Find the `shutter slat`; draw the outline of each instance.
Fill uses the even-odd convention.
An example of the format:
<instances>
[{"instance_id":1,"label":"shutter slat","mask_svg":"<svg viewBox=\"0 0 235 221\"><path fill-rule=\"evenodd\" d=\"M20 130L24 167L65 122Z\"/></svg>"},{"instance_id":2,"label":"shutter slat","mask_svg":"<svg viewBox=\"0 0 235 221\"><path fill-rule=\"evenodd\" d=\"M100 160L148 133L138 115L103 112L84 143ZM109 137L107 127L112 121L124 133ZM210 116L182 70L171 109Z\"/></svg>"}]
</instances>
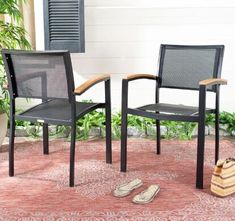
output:
<instances>
[{"instance_id":1,"label":"shutter slat","mask_svg":"<svg viewBox=\"0 0 235 221\"><path fill-rule=\"evenodd\" d=\"M54 21L55 20L59 20L63 21L64 20L71 20L68 22L76 22L80 20L78 20L74 21L73 18L75 17L70 17L68 16L66 17L62 15L58 15L54 16L51 16L52 19L49 21L50 23Z\"/></svg>"},{"instance_id":2,"label":"shutter slat","mask_svg":"<svg viewBox=\"0 0 235 221\"><path fill-rule=\"evenodd\" d=\"M52 11L66 11L70 10L73 11L77 11L78 8L75 4L72 9L70 5L70 7L66 6L68 7L62 6L64 7L60 6L62 7L56 6L57 7L53 6L48 8Z\"/></svg>"},{"instance_id":3,"label":"shutter slat","mask_svg":"<svg viewBox=\"0 0 235 221\"><path fill-rule=\"evenodd\" d=\"M67 41L78 41L79 39L78 38L74 38L70 37L71 38L63 37L65 38L61 37L60 38L58 37L54 38L51 38L51 41L54 42ZM65 49L67 48L62 48Z\"/></svg>"},{"instance_id":4,"label":"shutter slat","mask_svg":"<svg viewBox=\"0 0 235 221\"><path fill-rule=\"evenodd\" d=\"M64 12L60 12L54 11L56 12L50 12L49 15L54 16L59 16L72 17L76 19L78 18L78 17L77 13L67 12L68 13Z\"/></svg>"},{"instance_id":5,"label":"shutter slat","mask_svg":"<svg viewBox=\"0 0 235 221\"><path fill-rule=\"evenodd\" d=\"M79 30L75 28L77 27L72 26L74 25L70 25L59 23L57 24L55 24L51 25L51 28L64 29L65 29L65 26L67 28Z\"/></svg>"},{"instance_id":6,"label":"shutter slat","mask_svg":"<svg viewBox=\"0 0 235 221\"><path fill-rule=\"evenodd\" d=\"M61 32L61 30L68 31L72 31L76 33L80 30L77 28L72 28L74 27L68 28L66 26L66 29L61 27L52 27L54 33L55 32Z\"/></svg>"},{"instance_id":7,"label":"shutter slat","mask_svg":"<svg viewBox=\"0 0 235 221\"><path fill-rule=\"evenodd\" d=\"M77 36L77 33L75 32L70 32L68 31L63 33L59 32L55 32L52 34L50 35L53 36L61 36L59 35L63 36L61 35L65 36L69 34L71 35L69 36Z\"/></svg>"}]
</instances>

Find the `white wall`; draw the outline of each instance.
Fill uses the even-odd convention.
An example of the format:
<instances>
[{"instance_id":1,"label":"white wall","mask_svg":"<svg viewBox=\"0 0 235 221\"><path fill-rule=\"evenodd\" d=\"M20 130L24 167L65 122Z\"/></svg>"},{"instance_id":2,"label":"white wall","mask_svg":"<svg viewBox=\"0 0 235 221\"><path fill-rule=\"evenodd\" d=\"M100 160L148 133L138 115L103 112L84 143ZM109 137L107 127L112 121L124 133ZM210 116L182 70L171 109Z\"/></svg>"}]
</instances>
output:
<instances>
[{"instance_id":1,"label":"white wall","mask_svg":"<svg viewBox=\"0 0 235 221\"><path fill-rule=\"evenodd\" d=\"M226 48L222 73L222 77L228 79L229 85L222 87L221 96L221 109L228 111L235 111L235 84L235 1L231 0L163 0L85 0L85 20L86 42L86 54L72 54L74 72L75 70L76 85L78 85L93 75L100 73L112 73L112 104L114 109L120 109L121 97L121 78L127 73L157 73L157 65L159 45L162 43L175 44L224 44ZM141 80L131 84L130 89L130 106L137 106L142 104L154 102L154 83L147 80ZM198 93L185 91L171 90L161 90L161 102L182 103L192 105L198 105ZM42 0L35 0L36 26L36 31L37 49L43 49L43 27ZM91 98L95 101L100 100L103 96L103 85L98 85L80 98L82 99ZM208 106L212 106L214 103L213 95L208 95Z\"/></svg>"}]
</instances>

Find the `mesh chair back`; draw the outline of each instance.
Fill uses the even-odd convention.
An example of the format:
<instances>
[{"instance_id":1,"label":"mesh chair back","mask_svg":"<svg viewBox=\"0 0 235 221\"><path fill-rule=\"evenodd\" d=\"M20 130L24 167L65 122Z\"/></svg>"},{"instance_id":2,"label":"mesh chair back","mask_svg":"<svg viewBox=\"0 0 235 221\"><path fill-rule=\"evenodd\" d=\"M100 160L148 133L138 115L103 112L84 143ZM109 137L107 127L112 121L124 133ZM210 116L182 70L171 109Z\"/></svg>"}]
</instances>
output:
<instances>
[{"instance_id":1,"label":"mesh chair back","mask_svg":"<svg viewBox=\"0 0 235 221\"><path fill-rule=\"evenodd\" d=\"M73 77L70 57L68 51L40 52L19 51L15 50L13 51L3 50L3 54L5 58L5 63L7 67L8 79L12 86L12 92L14 97L35 98L49 99L53 98L62 99L69 99L71 92L74 87Z\"/></svg>"},{"instance_id":2,"label":"mesh chair back","mask_svg":"<svg viewBox=\"0 0 235 221\"><path fill-rule=\"evenodd\" d=\"M215 78L220 77L221 73L221 69L223 56L224 46L220 45L210 46L190 46L168 45L161 45L160 53L160 57L159 74L161 80L160 87L175 88L184 89L199 90L199 81L204 80L210 78ZM207 88L212 91L214 91L217 89L214 87Z\"/></svg>"}]
</instances>

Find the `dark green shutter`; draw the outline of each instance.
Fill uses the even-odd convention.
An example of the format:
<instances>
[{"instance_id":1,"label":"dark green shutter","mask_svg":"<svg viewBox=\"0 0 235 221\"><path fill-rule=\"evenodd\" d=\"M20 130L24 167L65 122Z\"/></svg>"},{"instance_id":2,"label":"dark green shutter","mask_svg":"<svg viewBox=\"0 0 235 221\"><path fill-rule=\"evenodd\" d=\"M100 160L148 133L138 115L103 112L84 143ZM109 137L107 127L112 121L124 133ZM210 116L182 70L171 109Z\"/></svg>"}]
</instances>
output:
<instances>
[{"instance_id":1,"label":"dark green shutter","mask_svg":"<svg viewBox=\"0 0 235 221\"><path fill-rule=\"evenodd\" d=\"M44 13L45 47L46 50L68 50L71 52L85 52L85 44L84 21L84 0L44 0Z\"/></svg>"}]
</instances>

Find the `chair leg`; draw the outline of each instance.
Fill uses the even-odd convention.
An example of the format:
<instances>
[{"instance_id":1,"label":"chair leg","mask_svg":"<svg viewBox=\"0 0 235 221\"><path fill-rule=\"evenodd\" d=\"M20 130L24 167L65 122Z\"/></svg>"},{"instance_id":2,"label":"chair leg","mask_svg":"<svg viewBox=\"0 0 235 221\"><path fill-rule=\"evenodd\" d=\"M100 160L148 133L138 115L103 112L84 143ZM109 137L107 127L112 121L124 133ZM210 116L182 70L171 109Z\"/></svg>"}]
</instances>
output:
<instances>
[{"instance_id":1,"label":"chair leg","mask_svg":"<svg viewBox=\"0 0 235 221\"><path fill-rule=\"evenodd\" d=\"M122 82L122 103L121 120L121 172L126 172L127 166L127 117L128 97L128 81L125 79L123 79Z\"/></svg>"},{"instance_id":2,"label":"chair leg","mask_svg":"<svg viewBox=\"0 0 235 221\"><path fill-rule=\"evenodd\" d=\"M106 163L112 164L112 140L111 123L111 106L110 89L110 80L105 82L105 98L106 106L105 110L106 118Z\"/></svg>"},{"instance_id":3,"label":"chair leg","mask_svg":"<svg viewBox=\"0 0 235 221\"><path fill-rule=\"evenodd\" d=\"M203 120L201 120L198 125L198 136L197 153L197 164L196 181L196 188L201 189L203 189L203 183L204 165L204 156L205 138L205 121Z\"/></svg>"},{"instance_id":4,"label":"chair leg","mask_svg":"<svg viewBox=\"0 0 235 221\"><path fill-rule=\"evenodd\" d=\"M76 136L76 124L75 124L71 126L71 139L70 156L70 170L69 185L70 187L74 187L74 178L75 162L75 152Z\"/></svg>"},{"instance_id":5,"label":"chair leg","mask_svg":"<svg viewBox=\"0 0 235 221\"><path fill-rule=\"evenodd\" d=\"M15 120L12 116L10 119L10 130L9 147L9 175L10 177L14 176L14 146L15 130Z\"/></svg>"},{"instance_id":6,"label":"chair leg","mask_svg":"<svg viewBox=\"0 0 235 221\"><path fill-rule=\"evenodd\" d=\"M215 164L216 164L219 158L219 113L216 109L215 118Z\"/></svg>"},{"instance_id":7,"label":"chair leg","mask_svg":"<svg viewBox=\"0 0 235 221\"><path fill-rule=\"evenodd\" d=\"M160 126L160 121L158 120L156 120L156 130L157 144L156 142L157 146L157 149L156 147L157 151L158 156L161 152L161 139L160 135L161 137Z\"/></svg>"},{"instance_id":8,"label":"chair leg","mask_svg":"<svg viewBox=\"0 0 235 221\"><path fill-rule=\"evenodd\" d=\"M126 172L127 164L127 115L126 113L122 113L121 131L121 172Z\"/></svg>"},{"instance_id":9,"label":"chair leg","mask_svg":"<svg viewBox=\"0 0 235 221\"><path fill-rule=\"evenodd\" d=\"M106 107L106 163L111 164L112 162L112 142L111 125L111 111L110 107Z\"/></svg>"},{"instance_id":10,"label":"chair leg","mask_svg":"<svg viewBox=\"0 0 235 221\"><path fill-rule=\"evenodd\" d=\"M43 153L44 155L48 155L49 153L49 146L48 131L48 124L44 123L43 126Z\"/></svg>"}]
</instances>

